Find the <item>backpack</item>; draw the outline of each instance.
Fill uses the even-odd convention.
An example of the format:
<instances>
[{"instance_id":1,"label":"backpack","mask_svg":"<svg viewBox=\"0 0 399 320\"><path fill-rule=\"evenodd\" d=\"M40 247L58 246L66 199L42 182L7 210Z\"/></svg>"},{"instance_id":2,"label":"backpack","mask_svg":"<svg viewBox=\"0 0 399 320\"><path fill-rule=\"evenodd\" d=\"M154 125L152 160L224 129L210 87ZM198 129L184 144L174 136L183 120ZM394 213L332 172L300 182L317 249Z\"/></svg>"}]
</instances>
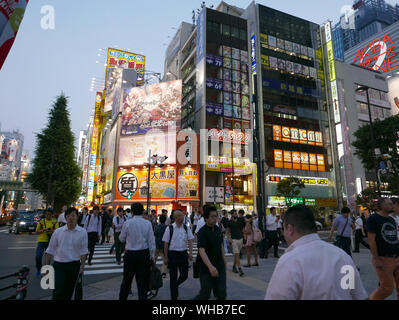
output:
<instances>
[{"instance_id":1,"label":"backpack","mask_svg":"<svg viewBox=\"0 0 399 320\"><path fill-rule=\"evenodd\" d=\"M262 236L262 232L257 228L253 228L253 239L255 243L257 243L261 242L263 238Z\"/></svg>"},{"instance_id":2,"label":"backpack","mask_svg":"<svg viewBox=\"0 0 399 320\"><path fill-rule=\"evenodd\" d=\"M168 249L169 249L171 242L174 230L173 225L169 225L170 237L168 245ZM183 226L188 236L188 229L186 225L184 223Z\"/></svg>"},{"instance_id":3,"label":"backpack","mask_svg":"<svg viewBox=\"0 0 399 320\"><path fill-rule=\"evenodd\" d=\"M120 219L120 217L119 216L115 217L117 218L117 222L119 225ZM126 217L125 216L121 217L123 218L124 222L126 222Z\"/></svg>"},{"instance_id":4,"label":"backpack","mask_svg":"<svg viewBox=\"0 0 399 320\"><path fill-rule=\"evenodd\" d=\"M87 229L89 227L90 221L92 214L89 214L87 224ZM97 217L98 219L98 223L100 220L100 215L98 215Z\"/></svg>"},{"instance_id":5,"label":"backpack","mask_svg":"<svg viewBox=\"0 0 399 320\"><path fill-rule=\"evenodd\" d=\"M156 241L156 245L158 249L163 249L164 244L163 243L162 239L164 234L167 227L168 226L164 225L160 224L161 225L156 226L155 233Z\"/></svg>"}]
</instances>

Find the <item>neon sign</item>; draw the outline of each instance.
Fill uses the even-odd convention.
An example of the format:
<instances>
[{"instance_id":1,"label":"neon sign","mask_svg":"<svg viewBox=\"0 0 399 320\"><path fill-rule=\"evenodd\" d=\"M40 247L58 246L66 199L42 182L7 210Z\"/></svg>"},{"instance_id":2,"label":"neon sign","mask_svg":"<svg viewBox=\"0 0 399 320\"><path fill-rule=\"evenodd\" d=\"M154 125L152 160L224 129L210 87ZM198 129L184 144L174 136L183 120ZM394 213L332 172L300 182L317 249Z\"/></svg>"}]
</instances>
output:
<instances>
[{"instance_id":1,"label":"neon sign","mask_svg":"<svg viewBox=\"0 0 399 320\"><path fill-rule=\"evenodd\" d=\"M395 70L399 66L392 66L398 59L393 59L396 55L394 51L395 46L393 42L388 35L385 34L383 40L378 38L367 44L364 48L360 48L357 53L352 63L357 64L362 67L370 69L376 71L381 70L384 72Z\"/></svg>"}]
</instances>

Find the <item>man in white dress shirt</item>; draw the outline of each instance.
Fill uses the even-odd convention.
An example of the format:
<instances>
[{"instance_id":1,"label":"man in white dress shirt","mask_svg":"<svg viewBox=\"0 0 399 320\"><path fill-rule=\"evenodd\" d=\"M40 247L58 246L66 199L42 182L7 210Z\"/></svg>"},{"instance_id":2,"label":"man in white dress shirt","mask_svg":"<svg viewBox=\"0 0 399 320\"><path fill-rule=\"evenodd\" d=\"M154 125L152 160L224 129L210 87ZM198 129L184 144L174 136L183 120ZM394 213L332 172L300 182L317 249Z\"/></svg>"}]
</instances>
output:
<instances>
[{"instance_id":1,"label":"man in white dress shirt","mask_svg":"<svg viewBox=\"0 0 399 320\"><path fill-rule=\"evenodd\" d=\"M79 274L83 274L86 259L88 251L88 238L86 230L78 226L77 227L78 212L76 208L72 207L66 210L65 215L67 225L63 227L56 229L52 236L48 247L46 251L46 265L49 265L52 258L54 259L53 265L55 272L55 288L53 292L53 300L71 300Z\"/></svg>"},{"instance_id":2,"label":"man in white dress shirt","mask_svg":"<svg viewBox=\"0 0 399 320\"><path fill-rule=\"evenodd\" d=\"M266 259L268 256L268 251L273 245L274 252L274 256L275 258L279 258L278 251L279 242L279 238L277 229L278 227L278 223L276 215L276 209L277 208L273 207L270 210L270 214L266 216L266 235L267 243L265 255Z\"/></svg>"},{"instance_id":3,"label":"man in white dress shirt","mask_svg":"<svg viewBox=\"0 0 399 320\"><path fill-rule=\"evenodd\" d=\"M89 214L85 220L84 227L86 230L88 234L88 244L89 254L88 265L91 265L91 263L94 253L96 243L99 242L102 232L102 219L99 215L99 208L98 206L94 206L93 210L93 214Z\"/></svg>"},{"instance_id":4,"label":"man in white dress shirt","mask_svg":"<svg viewBox=\"0 0 399 320\"><path fill-rule=\"evenodd\" d=\"M149 290L149 280L151 259L154 262L155 246L155 238L151 222L143 218L144 208L141 203L133 203L131 207L133 214L133 218L124 223L122 229L119 239L122 242L126 242L125 248L126 252L124 256L124 264L123 279L120 290L119 300L127 300L131 286L133 278L136 274L136 280L138 291L139 300L147 300L147 293Z\"/></svg>"},{"instance_id":5,"label":"man in white dress shirt","mask_svg":"<svg viewBox=\"0 0 399 320\"><path fill-rule=\"evenodd\" d=\"M67 209L67 207L65 204L62 209L62 213L59 215L57 220L58 222L60 227L61 227L67 224L67 222L65 218L65 213Z\"/></svg>"},{"instance_id":6,"label":"man in white dress shirt","mask_svg":"<svg viewBox=\"0 0 399 320\"><path fill-rule=\"evenodd\" d=\"M320 239L318 235L313 213L310 208L303 205L297 205L287 210L283 217L283 233L289 247L277 263L265 295L265 300L366 300L368 296L361 281L359 273L351 257L339 248Z\"/></svg>"},{"instance_id":7,"label":"man in white dress shirt","mask_svg":"<svg viewBox=\"0 0 399 320\"><path fill-rule=\"evenodd\" d=\"M192 250L192 241L194 237L189 227L184 222L184 213L180 210L176 210L174 213L174 223L166 228L162 241L164 242L164 263L168 266L170 274L170 284L171 300L177 300L178 296L178 286L188 279L189 260L193 261ZM187 252L187 243L189 248L189 255ZM180 274L178 279L178 269Z\"/></svg>"},{"instance_id":8,"label":"man in white dress shirt","mask_svg":"<svg viewBox=\"0 0 399 320\"><path fill-rule=\"evenodd\" d=\"M126 221L126 217L123 216L123 208L119 207L117 210L117 216L114 217L113 220L114 237L115 241L114 245L115 245L116 256L117 264L120 265L121 263L121 254L123 250L123 245L121 241L119 239L120 234L122 230L123 225ZM111 253L112 251L112 247L110 251Z\"/></svg>"}]
</instances>

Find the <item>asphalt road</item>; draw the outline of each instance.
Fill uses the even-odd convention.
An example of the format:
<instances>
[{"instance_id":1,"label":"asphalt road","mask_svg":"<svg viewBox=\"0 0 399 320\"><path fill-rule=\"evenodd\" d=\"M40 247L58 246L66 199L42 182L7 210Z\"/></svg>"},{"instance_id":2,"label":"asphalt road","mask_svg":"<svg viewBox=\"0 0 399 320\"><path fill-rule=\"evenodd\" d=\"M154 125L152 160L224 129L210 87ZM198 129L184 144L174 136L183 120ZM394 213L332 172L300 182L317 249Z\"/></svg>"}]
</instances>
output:
<instances>
[{"instance_id":1,"label":"asphalt road","mask_svg":"<svg viewBox=\"0 0 399 320\"><path fill-rule=\"evenodd\" d=\"M35 300L43 298L52 293L40 288L40 281L35 275L36 271L35 262L35 255L38 235L20 234L17 235L8 233L8 227L0 226L0 276L11 274L17 272L21 266L26 265L30 268L29 285L26 300ZM116 274L101 274L99 275L93 275L85 278L85 283L90 284L119 276ZM0 289L16 282L16 278L9 278L11 279L0 280ZM0 292L0 300L15 294L15 289L9 289L3 292Z\"/></svg>"}]
</instances>

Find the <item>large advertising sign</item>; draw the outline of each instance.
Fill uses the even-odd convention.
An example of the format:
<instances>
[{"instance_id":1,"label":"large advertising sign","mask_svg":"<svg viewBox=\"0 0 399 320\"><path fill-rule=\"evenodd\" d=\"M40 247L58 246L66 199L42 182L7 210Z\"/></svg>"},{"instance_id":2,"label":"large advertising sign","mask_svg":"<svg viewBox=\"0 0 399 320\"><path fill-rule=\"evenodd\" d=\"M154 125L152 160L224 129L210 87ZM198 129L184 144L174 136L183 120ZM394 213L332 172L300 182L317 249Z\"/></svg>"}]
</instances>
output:
<instances>
[{"instance_id":1,"label":"large advertising sign","mask_svg":"<svg viewBox=\"0 0 399 320\"><path fill-rule=\"evenodd\" d=\"M196 65L197 72L196 73L196 100L195 109L198 110L205 106L205 101L206 99L205 94L205 90L206 58L206 47L206 8L203 8L197 20L197 31L196 46L197 50Z\"/></svg>"},{"instance_id":2,"label":"large advertising sign","mask_svg":"<svg viewBox=\"0 0 399 320\"><path fill-rule=\"evenodd\" d=\"M97 92L96 97L96 103L94 120L92 138L90 151L89 170L88 188L87 197L87 202L92 202L94 194L94 186L96 166L97 153L99 137L99 131L101 115L101 110L102 92Z\"/></svg>"},{"instance_id":3,"label":"large advertising sign","mask_svg":"<svg viewBox=\"0 0 399 320\"><path fill-rule=\"evenodd\" d=\"M387 72L392 71L398 68L397 62L395 50L395 44L386 33L383 38L379 38L375 39L369 43L367 43L365 47L361 47L358 51L352 63L371 70L378 71Z\"/></svg>"},{"instance_id":4,"label":"large advertising sign","mask_svg":"<svg viewBox=\"0 0 399 320\"><path fill-rule=\"evenodd\" d=\"M179 168L178 173L178 185L177 200L199 200L199 169L191 167Z\"/></svg>"},{"instance_id":5,"label":"large advertising sign","mask_svg":"<svg viewBox=\"0 0 399 320\"><path fill-rule=\"evenodd\" d=\"M143 87L128 88L124 90L122 114L122 118L121 135L124 136L147 133L150 129L164 129L176 127L177 130L180 126L182 93L182 80L161 83Z\"/></svg>"},{"instance_id":6,"label":"large advertising sign","mask_svg":"<svg viewBox=\"0 0 399 320\"><path fill-rule=\"evenodd\" d=\"M140 135L127 137L121 137L119 151L119 166L145 165L148 161L149 149L152 155L167 156L168 158L163 164L176 164L176 135L173 133L161 133L149 133L144 135Z\"/></svg>"},{"instance_id":7,"label":"large advertising sign","mask_svg":"<svg viewBox=\"0 0 399 320\"><path fill-rule=\"evenodd\" d=\"M106 146L104 154L104 164L105 186L105 192L108 192L112 190L113 184L114 166L114 162L116 147L116 140L117 128L116 124L108 135L107 134Z\"/></svg>"},{"instance_id":8,"label":"large advertising sign","mask_svg":"<svg viewBox=\"0 0 399 320\"><path fill-rule=\"evenodd\" d=\"M121 91L122 87L122 83L123 69L121 68L108 68L107 73L106 95L105 99L104 110L105 113L109 112L112 110L117 110L119 111ZM116 112L112 111L113 115Z\"/></svg>"},{"instance_id":9,"label":"large advertising sign","mask_svg":"<svg viewBox=\"0 0 399 320\"><path fill-rule=\"evenodd\" d=\"M323 142L322 133L318 131L302 129L286 127L278 125L273 125L273 140L301 144L306 144L310 145L323 146Z\"/></svg>"},{"instance_id":10,"label":"large advertising sign","mask_svg":"<svg viewBox=\"0 0 399 320\"><path fill-rule=\"evenodd\" d=\"M18 30L24 16L25 10L29 0L1 0L0 3L0 71L15 40Z\"/></svg>"},{"instance_id":11,"label":"large advertising sign","mask_svg":"<svg viewBox=\"0 0 399 320\"><path fill-rule=\"evenodd\" d=\"M134 69L137 73L137 85L141 87L144 83L145 64L146 60L145 56L115 49L109 48L107 58L107 76L108 74L108 68L114 68L116 67L124 69Z\"/></svg>"},{"instance_id":12,"label":"large advertising sign","mask_svg":"<svg viewBox=\"0 0 399 320\"><path fill-rule=\"evenodd\" d=\"M127 200L128 191L132 193L131 200L143 200L147 199L147 188L148 170L144 169L136 169L128 171L118 170L117 177L116 200ZM151 200L171 200L176 199L176 189L177 173L175 167L166 167L164 168L156 169L152 168L150 175L150 184Z\"/></svg>"}]
</instances>

